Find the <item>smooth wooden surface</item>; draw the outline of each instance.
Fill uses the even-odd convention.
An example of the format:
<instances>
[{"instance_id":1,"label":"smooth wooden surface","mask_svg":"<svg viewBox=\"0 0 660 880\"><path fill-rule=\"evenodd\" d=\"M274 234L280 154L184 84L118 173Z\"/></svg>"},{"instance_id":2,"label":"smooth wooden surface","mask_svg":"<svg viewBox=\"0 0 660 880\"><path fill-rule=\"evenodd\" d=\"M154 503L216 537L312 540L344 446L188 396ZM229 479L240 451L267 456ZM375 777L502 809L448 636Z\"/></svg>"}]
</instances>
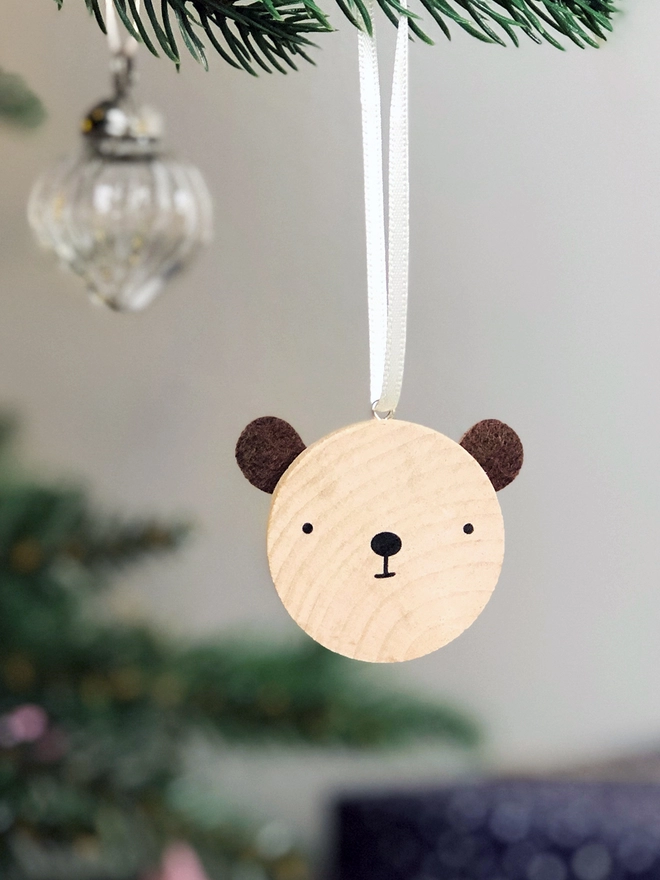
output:
<instances>
[{"instance_id":1,"label":"smooth wooden surface","mask_svg":"<svg viewBox=\"0 0 660 880\"><path fill-rule=\"evenodd\" d=\"M352 658L375 662L402 661L422 656L450 642L466 629L483 610L499 578L504 549L504 528L498 500L488 477L474 459L454 441L431 429L399 420L379 421L374 419L340 429L307 448L282 477L274 493L268 525L268 558L275 586L290 615L312 638L334 651ZM385 531L400 537L401 550L388 558L388 568L395 576L382 578L384 560L371 549L372 538ZM307 522L314 527L308 535L302 528ZM469 535L463 529L469 522L475 528Z\"/></svg>"}]
</instances>

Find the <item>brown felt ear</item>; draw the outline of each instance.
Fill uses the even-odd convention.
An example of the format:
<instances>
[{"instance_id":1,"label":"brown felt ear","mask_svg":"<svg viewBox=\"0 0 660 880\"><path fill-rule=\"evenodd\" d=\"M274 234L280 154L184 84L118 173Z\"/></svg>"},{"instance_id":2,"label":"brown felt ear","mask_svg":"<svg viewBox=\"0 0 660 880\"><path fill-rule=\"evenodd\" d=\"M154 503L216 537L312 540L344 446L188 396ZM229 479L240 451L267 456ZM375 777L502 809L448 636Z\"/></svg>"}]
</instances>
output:
<instances>
[{"instance_id":1,"label":"brown felt ear","mask_svg":"<svg viewBox=\"0 0 660 880\"><path fill-rule=\"evenodd\" d=\"M248 424L239 437L235 452L237 462L245 477L255 486L265 492L272 493L281 477L290 465L306 448L301 438L292 426L284 420L274 417L260 417Z\"/></svg>"},{"instance_id":2,"label":"brown felt ear","mask_svg":"<svg viewBox=\"0 0 660 880\"><path fill-rule=\"evenodd\" d=\"M479 422L467 431L460 441L460 445L474 457L489 477L497 492L513 481L520 471L523 463L523 446L516 432L503 422L493 419L488 419Z\"/></svg>"}]
</instances>

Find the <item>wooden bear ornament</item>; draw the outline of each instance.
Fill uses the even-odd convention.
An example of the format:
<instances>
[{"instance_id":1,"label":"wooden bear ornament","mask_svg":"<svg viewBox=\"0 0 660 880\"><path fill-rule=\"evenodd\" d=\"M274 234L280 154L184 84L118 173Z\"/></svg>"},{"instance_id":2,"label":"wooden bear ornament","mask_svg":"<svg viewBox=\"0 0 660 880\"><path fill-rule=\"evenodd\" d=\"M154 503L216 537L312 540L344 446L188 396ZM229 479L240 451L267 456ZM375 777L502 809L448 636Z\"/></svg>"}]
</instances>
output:
<instances>
[{"instance_id":1,"label":"wooden bear ornament","mask_svg":"<svg viewBox=\"0 0 660 880\"><path fill-rule=\"evenodd\" d=\"M352 658L375 662L392 662L418 658L452 641L480 615L495 587L503 563L504 527L496 492L514 479L523 464L523 447L516 433L501 421L485 420L472 427L458 443L429 428L399 420L372 420L344 427L307 447L289 423L272 416L253 420L243 431L236 446L236 460L247 479L258 488L273 495L267 530L267 551L272 578L286 609L303 630L327 648Z\"/></svg>"}]
</instances>

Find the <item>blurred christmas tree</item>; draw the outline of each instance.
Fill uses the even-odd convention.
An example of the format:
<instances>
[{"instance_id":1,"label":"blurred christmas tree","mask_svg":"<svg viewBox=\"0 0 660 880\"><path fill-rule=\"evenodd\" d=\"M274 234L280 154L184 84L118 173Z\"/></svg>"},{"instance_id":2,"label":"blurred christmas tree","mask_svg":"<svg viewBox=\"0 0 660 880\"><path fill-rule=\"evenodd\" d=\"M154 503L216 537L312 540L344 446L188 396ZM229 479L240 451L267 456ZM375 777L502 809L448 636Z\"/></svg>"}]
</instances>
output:
<instances>
[{"instance_id":1,"label":"blurred christmas tree","mask_svg":"<svg viewBox=\"0 0 660 880\"><path fill-rule=\"evenodd\" d=\"M361 668L307 641L293 650L225 641L196 646L180 645L138 625L110 622L95 604L98 591L114 572L147 556L176 548L186 533L185 526L103 519L92 512L82 492L40 486L18 476L6 463L10 426L0 424L0 877L4 880L189 880L249 877L295 880L309 876L304 858L291 848L271 845L240 822L221 825L182 804L180 780L186 735L203 732L232 741L274 741L322 746L372 747L425 736L469 746L476 741L474 724L450 709L374 688L374 672L366 682Z\"/></svg>"}]
</instances>

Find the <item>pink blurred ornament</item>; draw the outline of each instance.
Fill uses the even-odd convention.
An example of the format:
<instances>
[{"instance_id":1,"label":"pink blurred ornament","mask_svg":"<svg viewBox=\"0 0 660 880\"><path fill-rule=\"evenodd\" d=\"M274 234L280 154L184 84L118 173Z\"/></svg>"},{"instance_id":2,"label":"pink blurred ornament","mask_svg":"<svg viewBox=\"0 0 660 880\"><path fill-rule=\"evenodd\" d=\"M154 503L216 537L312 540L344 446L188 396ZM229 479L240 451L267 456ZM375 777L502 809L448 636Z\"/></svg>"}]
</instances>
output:
<instances>
[{"instance_id":1,"label":"pink blurred ornament","mask_svg":"<svg viewBox=\"0 0 660 880\"><path fill-rule=\"evenodd\" d=\"M170 845L164 854L161 868L155 875L145 878L145 880L209 880L197 856L191 847L183 843Z\"/></svg>"},{"instance_id":2,"label":"pink blurred ornament","mask_svg":"<svg viewBox=\"0 0 660 880\"><path fill-rule=\"evenodd\" d=\"M21 743L37 741L46 732L48 725L48 715L42 707L32 704L25 704L0 717L0 744L6 747L10 747Z\"/></svg>"}]
</instances>

